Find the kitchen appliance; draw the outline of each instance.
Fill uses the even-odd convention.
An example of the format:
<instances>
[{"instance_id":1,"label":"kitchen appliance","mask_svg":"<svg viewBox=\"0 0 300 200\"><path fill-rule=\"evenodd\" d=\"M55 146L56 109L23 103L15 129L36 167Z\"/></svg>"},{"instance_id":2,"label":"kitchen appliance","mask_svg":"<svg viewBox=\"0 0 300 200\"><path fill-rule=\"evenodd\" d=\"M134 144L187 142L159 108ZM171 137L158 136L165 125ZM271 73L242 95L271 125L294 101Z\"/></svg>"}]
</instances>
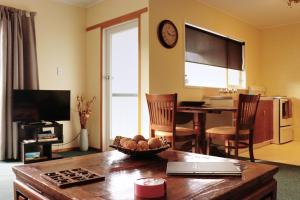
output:
<instances>
[{"instance_id":1,"label":"kitchen appliance","mask_svg":"<svg viewBox=\"0 0 300 200\"><path fill-rule=\"evenodd\" d=\"M286 97L274 97L273 104L273 143L275 144L279 144L286 143L293 140L294 137L292 119L292 100Z\"/></svg>"}]
</instances>

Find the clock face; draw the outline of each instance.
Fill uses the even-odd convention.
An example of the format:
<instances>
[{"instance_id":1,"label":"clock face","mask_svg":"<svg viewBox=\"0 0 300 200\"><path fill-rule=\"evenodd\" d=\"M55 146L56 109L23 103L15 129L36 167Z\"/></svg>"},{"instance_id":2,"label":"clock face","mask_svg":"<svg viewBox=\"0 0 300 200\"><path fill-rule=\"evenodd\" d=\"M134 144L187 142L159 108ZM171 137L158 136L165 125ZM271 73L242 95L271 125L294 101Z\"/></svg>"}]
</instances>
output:
<instances>
[{"instance_id":1,"label":"clock face","mask_svg":"<svg viewBox=\"0 0 300 200\"><path fill-rule=\"evenodd\" d=\"M172 22L168 20L165 20L161 22L158 29L158 37L162 45L166 47L167 48L172 48L176 45L178 38L178 32L176 27Z\"/></svg>"}]
</instances>

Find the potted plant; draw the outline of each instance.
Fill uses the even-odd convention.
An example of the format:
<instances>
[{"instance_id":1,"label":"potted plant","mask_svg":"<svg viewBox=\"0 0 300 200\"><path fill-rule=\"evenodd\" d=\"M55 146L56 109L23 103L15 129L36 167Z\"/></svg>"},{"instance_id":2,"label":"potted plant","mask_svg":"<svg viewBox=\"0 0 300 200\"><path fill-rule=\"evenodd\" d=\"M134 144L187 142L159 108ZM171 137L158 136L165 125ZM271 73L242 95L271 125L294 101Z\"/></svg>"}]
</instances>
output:
<instances>
[{"instance_id":1,"label":"potted plant","mask_svg":"<svg viewBox=\"0 0 300 200\"><path fill-rule=\"evenodd\" d=\"M91 108L96 99L95 95L91 100L86 100L82 97L84 96L77 96L77 110L79 114L80 123L81 127L80 138L80 150L83 151L87 151L89 146L88 137L87 122L92 112Z\"/></svg>"}]
</instances>

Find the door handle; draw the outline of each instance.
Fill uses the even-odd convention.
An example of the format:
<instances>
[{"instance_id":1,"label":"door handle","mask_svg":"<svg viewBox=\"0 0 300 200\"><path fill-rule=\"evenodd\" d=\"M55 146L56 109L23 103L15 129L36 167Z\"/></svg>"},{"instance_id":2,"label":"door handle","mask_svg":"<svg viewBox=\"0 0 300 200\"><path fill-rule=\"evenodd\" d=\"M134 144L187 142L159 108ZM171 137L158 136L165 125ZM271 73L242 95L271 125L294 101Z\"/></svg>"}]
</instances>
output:
<instances>
[{"instance_id":1,"label":"door handle","mask_svg":"<svg viewBox=\"0 0 300 200\"><path fill-rule=\"evenodd\" d=\"M112 76L108 74L109 75L105 75L104 78L106 80L113 80L113 77Z\"/></svg>"},{"instance_id":2,"label":"door handle","mask_svg":"<svg viewBox=\"0 0 300 200\"><path fill-rule=\"evenodd\" d=\"M110 80L110 78L111 78L109 74L108 74L104 76L105 81L106 80Z\"/></svg>"}]
</instances>

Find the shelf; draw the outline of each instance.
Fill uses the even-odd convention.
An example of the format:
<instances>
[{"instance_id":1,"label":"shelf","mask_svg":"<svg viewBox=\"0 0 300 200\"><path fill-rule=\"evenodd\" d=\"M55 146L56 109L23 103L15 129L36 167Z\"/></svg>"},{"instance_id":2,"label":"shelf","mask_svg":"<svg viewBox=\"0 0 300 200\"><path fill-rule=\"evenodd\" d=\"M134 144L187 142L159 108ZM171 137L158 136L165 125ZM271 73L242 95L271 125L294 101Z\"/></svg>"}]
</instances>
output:
<instances>
[{"instance_id":1,"label":"shelf","mask_svg":"<svg viewBox=\"0 0 300 200\"><path fill-rule=\"evenodd\" d=\"M33 144L37 145L50 144L54 144L61 143L64 141L60 140L56 140L58 141L51 141L39 142L33 141L35 142L21 142L22 144L27 145L32 145Z\"/></svg>"},{"instance_id":2,"label":"shelf","mask_svg":"<svg viewBox=\"0 0 300 200\"><path fill-rule=\"evenodd\" d=\"M26 159L24 160L24 164L34 163L36 162L40 162L52 160L61 159L64 157L58 154L52 153L52 158L48 158L47 156L43 156L38 158L32 159Z\"/></svg>"},{"instance_id":3,"label":"shelf","mask_svg":"<svg viewBox=\"0 0 300 200\"><path fill-rule=\"evenodd\" d=\"M25 123L19 123L18 126L18 130L20 149L20 157L24 163L31 163L44 161L62 158L62 156L58 155L52 155L52 144L56 144L63 143L63 125L58 123L45 124L45 123L36 123L31 124ZM26 159L25 154L29 152L40 152L41 157L34 159ZM51 137L48 139L40 139L43 135L41 134L45 134L44 137L49 136ZM50 129L51 134L48 133ZM49 127L46 130L45 127Z\"/></svg>"},{"instance_id":4,"label":"shelf","mask_svg":"<svg viewBox=\"0 0 300 200\"><path fill-rule=\"evenodd\" d=\"M43 157L40 157L32 159L25 159L24 162L25 164L37 162L40 162L48 160L49 158L45 156L41 156Z\"/></svg>"}]
</instances>

